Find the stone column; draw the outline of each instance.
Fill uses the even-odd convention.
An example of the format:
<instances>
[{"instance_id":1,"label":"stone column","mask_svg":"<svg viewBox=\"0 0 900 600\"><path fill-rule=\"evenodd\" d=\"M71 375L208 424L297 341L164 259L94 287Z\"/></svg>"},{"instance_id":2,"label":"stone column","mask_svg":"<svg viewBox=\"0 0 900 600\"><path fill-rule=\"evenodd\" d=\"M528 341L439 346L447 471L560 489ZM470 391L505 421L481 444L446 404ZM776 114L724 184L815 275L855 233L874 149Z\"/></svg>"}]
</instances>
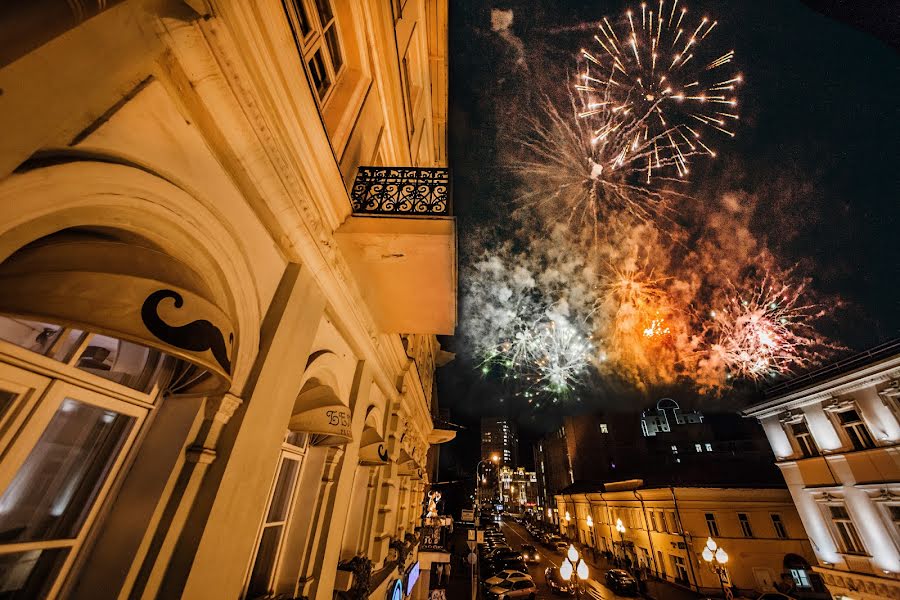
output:
<instances>
[{"instance_id":1,"label":"stone column","mask_svg":"<svg viewBox=\"0 0 900 600\"><path fill-rule=\"evenodd\" d=\"M286 269L261 328L260 350L243 396L247 401L237 410L233 419L222 432L217 459L210 467L190 516L159 589L159 596L204 599L214 595L220 597L239 597L279 459L280 451L314 338L324 313L325 299L308 270L293 263ZM203 447L195 447L193 451L199 461L206 453Z\"/></svg>"}]
</instances>

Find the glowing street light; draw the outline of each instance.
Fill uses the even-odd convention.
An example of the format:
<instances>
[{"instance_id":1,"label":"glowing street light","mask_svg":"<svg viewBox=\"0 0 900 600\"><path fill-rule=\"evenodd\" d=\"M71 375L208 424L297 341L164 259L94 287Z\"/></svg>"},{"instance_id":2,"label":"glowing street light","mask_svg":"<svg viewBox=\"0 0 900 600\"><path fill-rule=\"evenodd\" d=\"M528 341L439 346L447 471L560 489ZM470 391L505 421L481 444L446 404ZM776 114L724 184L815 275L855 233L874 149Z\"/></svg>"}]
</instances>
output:
<instances>
[{"instance_id":1,"label":"glowing street light","mask_svg":"<svg viewBox=\"0 0 900 600\"><path fill-rule=\"evenodd\" d=\"M582 583L589 578L589 567L573 544L570 544L567 550L566 557L563 561L560 567L560 575L563 580L567 582L573 580L573 575L577 577L576 584L576 592L580 597L581 593Z\"/></svg>"},{"instance_id":2,"label":"glowing street light","mask_svg":"<svg viewBox=\"0 0 900 600\"><path fill-rule=\"evenodd\" d=\"M727 593L725 588L727 573L725 566L729 558L727 552L710 537L708 537L706 544L701 554L702 558L717 575L723 592L723 596L727 597Z\"/></svg>"}]
</instances>

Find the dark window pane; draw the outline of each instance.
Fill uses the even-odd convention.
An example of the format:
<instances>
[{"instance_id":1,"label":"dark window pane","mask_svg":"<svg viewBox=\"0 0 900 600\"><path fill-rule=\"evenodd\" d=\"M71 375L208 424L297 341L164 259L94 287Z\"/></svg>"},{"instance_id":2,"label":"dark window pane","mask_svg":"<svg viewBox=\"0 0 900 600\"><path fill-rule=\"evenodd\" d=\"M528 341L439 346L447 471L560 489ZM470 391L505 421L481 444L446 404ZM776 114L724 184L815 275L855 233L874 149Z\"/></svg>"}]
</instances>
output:
<instances>
[{"instance_id":1,"label":"dark window pane","mask_svg":"<svg viewBox=\"0 0 900 600\"><path fill-rule=\"evenodd\" d=\"M0 555L0 596L3 600L34 599L41 599L46 597L55 581L57 575L69 552L68 548L37 550Z\"/></svg>"},{"instance_id":2,"label":"dark window pane","mask_svg":"<svg viewBox=\"0 0 900 600\"><path fill-rule=\"evenodd\" d=\"M332 25L326 32L326 39L329 53L331 57L333 69L335 73L339 72L343 64L343 58L341 52L340 44L336 30L336 26Z\"/></svg>"},{"instance_id":3,"label":"dark window pane","mask_svg":"<svg viewBox=\"0 0 900 600\"><path fill-rule=\"evenodd\" d=\"M316 5L319 15L321 24L324 29L330 22L333 19L334 15L330 0L316 0Z\"/></svg>"},{"instance_id":4,"label":"dark window pane","mask_svg":"<svg viewBox=\"0 0 900 600\"><path fill-rule=\"evenodd\" d=\"M133 424L134 418L67 398L62 402L35 446L0 499L0 542L6 543L71 538L77 535Z\"/></svg>"},{"instance_id":5,"label":"dark window pane","mask_svg":"<svg viewBox=\"0 0 900 600\"><path fill-rule=\"evenodd\" d=\"M304 6L303 0L294 0L292 3L299 25L301 37L306 37L311 31L310 21Z\"/></svg>"},{"instance_id":6,"label":"dark window pane","mask_svg":"<svg viewBox=\"0 0 900 600\"><path fill-rule=\"evenodd\" d=\"M285 521L287 508L289 504L291 493L293 489L293 483L296 478L299 462L292 459L283 459L273 493L272 500L267 518L267 522Z\"/></svg>"},{"instance_id":7,"label":"dark window pane","mask_svg":"<svg viewBox=\"0 0 900 600\"><path fill-rule=\"evenodd\" d=\"M282 530L282 525L265 528L261 537L259 546L251 575L246 597L253 598L267 594L275 562Z\"/></svg>"},{"instance_id":8,"label":"dark window pane","mask_svg":"<svg viewBox=\"0 0 900 600\"><path fill-rule=\"evenodd\" d=\"M308 64L308 65L313 84L316 89L320 99L324 97L331 85L331 82L323 61L321 49L317 49Z\"/></svg>"}]
</instances>

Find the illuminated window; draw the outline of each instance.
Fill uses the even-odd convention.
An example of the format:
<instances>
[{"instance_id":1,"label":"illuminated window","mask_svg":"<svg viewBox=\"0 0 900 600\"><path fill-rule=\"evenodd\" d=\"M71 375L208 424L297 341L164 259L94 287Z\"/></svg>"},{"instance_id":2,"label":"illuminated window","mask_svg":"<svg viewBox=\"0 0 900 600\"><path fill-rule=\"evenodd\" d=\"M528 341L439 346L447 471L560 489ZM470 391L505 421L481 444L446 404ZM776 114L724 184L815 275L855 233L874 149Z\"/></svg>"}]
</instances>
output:
<instances>
[{"instance_id":1,"label":"illuminated window","mask_svg":"<svg viewBox=\"0 0 900 600\"><path fill-rule=\"evenodd\" d=\"M844 430L849 438L855 450L862 450L875 447L873 439L867 427L856 410L851 409L838 413L838 418L841 426Z\"/></svg>"},{"instance_id":2,"label":"illuminated window","mask_svg":"<svg viewBox=\"0 0 900 600\"><path fill-rule=\"evenodd\" d=\"M720 535L715 516L713 513L706 513L705 516L706 522L710 536L714 537L718 537Z\"/></svg>"},{"instance_id":3,"label":"illuminated window","mask_svg":"<svg viewBox=\"0 0 900 600\"><path fill-rule=\"evenodd\" d=\"M710 443L706 443L705 446L706 451L708 452L712 452L712 446Z\"/></svg>"},{"instance_id":4,"label":"illuminated window","mask_svg":"<svg viewBox=\"0 0 900 600\"><path fill-rule=\"evenodd\" d=\"M809 579L807 571L805 569L801 569L791 568L789 571L795 583L798 588L811 588L812 586Z\"/></svg>"},{"instance_id":5,"label":"illuminated window","mask_svg":"<svg viewBox=\"0 0 900 600\"><path fill-rule=\"evenodd\" d=\"M286 5L297 43L301 49L305 66L320 103L326 102L336 82L341 75L345 60L336 16L331 0L288 0Z\"/></svg>"},{"instance_id":6,"label":"illuminated window","mask_svg":"<svg viewBox=\"0 0 900 600\"><path fill-rule=\"evenodd\" d=\"M738 513L738 517L741 528L742 533L744 537L751 538L753 537L752 529L750 524L748 515L744 513Z\"/></svg>"},{"instance_id":7,"label":"illuminated window","mask_svg":"<svg viewBox=\"0 0 900 600\"><path fill-rule=\"evenodd\" d=\"M811 457L818 456L819 452L814 440L809 431L805 420L791 425L791 431L800 449L801 453L804 457Z\"/></svg>"},{"instance_id":8,"label":"illuminated window","mask_svg":"<svg viewBox=\"0 0 900 600\"><path fill-rule=\"evenodd\" d=\"M603 423L599 425L599 429L600 433L606 434L609 433L608 429L608 425L604 423Z\"/></svg>"},{"instance_id":9,"label":"illuminated window","mask_svg":"<svg viewBox=\"0 0 900 600\"><path fill-rule=\"evenodd\" d=\"M853 554L863 554L865 550L857 530L844 506L828 506L832 522L838 535L840 545L843 552Z\"/></svg>"},{"instance_id":10,"label":"illuminated window","mask_svg":"<svg viewBox=\"0 0 900 600\"><path fill-rule=\"evenodd\" d=\"M695 448L696 452L701 453L703 450L702 445L698 443L699 444L695 444Z\"/></svg>"}]
</instances>

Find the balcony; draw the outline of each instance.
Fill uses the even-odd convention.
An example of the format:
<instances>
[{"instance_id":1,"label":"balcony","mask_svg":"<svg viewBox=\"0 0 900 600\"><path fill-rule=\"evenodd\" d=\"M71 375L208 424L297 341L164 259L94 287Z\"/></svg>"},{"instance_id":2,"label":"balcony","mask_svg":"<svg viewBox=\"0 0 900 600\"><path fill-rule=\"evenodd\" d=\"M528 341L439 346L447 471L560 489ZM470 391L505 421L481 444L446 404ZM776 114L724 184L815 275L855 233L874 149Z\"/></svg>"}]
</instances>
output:
<instances>
[{"instance_id":1,"label":"balcony","mask_svg":"<svg viewBox=\"0 0 900 600\"><path fill-rule=\"evenodd\" d=\"M352 213L334 234L348 260L364 296L382 331L388 333L452 334L456 324L456 237L455 220L451 215L449 169L443 168L396 167L363 167L359 169L351 191Z\"/></svg>"}]
</instances>

